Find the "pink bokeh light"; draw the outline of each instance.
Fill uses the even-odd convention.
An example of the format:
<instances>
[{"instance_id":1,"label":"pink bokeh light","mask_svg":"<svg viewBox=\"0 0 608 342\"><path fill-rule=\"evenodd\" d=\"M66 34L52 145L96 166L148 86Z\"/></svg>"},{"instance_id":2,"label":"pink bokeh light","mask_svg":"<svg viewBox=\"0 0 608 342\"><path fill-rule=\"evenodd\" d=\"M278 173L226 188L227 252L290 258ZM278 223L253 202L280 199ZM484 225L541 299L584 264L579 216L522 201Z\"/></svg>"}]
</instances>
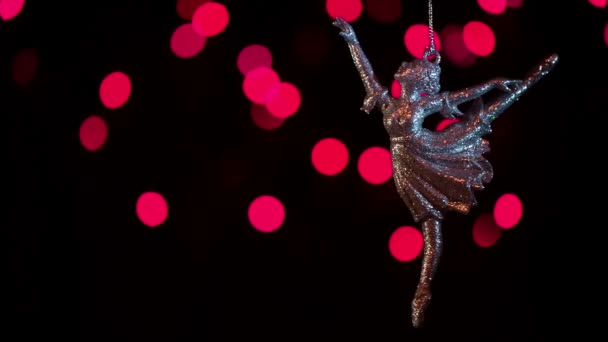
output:
<instances>
[{"instance_id":1,"label":"pink bokeh light","mask_svg":"<svg viewBox=\"0 0 608 342\"><path fill-rule=\"evenodd\" d=\"M38 55L35 49L31 48L24 48L17 53L14 57L12 63L12 68L11 68L13 80L20 85L23 86L29 83L34 77L37 71L38 67Z\"/></svg>"},{"instance_id":2,"label":"pink bokeh light","mask_svg":"<svg viewBox=\"0 0 608 342\"><path fill-rule=\"evenodd\" d=\"M130 97L132 89L131 81L126 74L117 71L111 73L104 78L100 85L99 94L101 101L106 108L112 109L116 109L124 105Z\"/></svg>"},{"instance_id":3,"label":"pink bokeh light","mask_svg":"<svg viewBox=\"0 0 608 342\"><path fill-rule=\"evenodd\" d=\"M250 112L251 118L254 124L258 127L265 130L273 130L279 127L284 123L285 119L279 118L269 113L267 108L263 105L252 103Z\"/></svg>"},{"instance_id":4,"label":"pink bokeh light","mask_svg":"<svg viewBox=\"0 0 608 342\"><path fill-rule=\"evenodd\" d=\"M202 36L209 37L217 35L224 31L229 22L229 14L225 6L221 3L210 1L203 4L195 11L192 17L193 30Z\"/></svg>"},{"instance_id":5,"label":"pink bokeh light","mask_svg":"<svg viewBox=\"0 0 608 342\"><path fill-rule=\"evenodd\" d=\"M396 80L393 80L391 84L391 96L394 98L399 98L401 94L401 87L400 83Z\"/></svg>"},{"instance_id":6,"label":"pink bokeh light","mask_svg":"<svg viewBox=\"0 0 608 342\"><path fill-rule=\"evenodd\" d=\"M382 23L391 23L397 21L401 15L402 9L401 0L365 0L365 8L369 16L376 21Z\"/></svg>"},{"instance_id":7,"label":"pink bokeh light","mask_svg":"<svg viewBox=\"0 0 608 342\"><path fill-rule=\"evenodd\" d=\"M465 45L463 37L463 31L462 27L452 24L448 24L442 29L440 34L443 44L443 54L450 62L460 67L468 67L474 64L477 58Z\"/></svg>"},{"instance_id":8,"label":"pink bokeh light","mask_svg":"<svg viewBox=\"0 0 608 342\"><path fill-rule=\"evenodd\" d=\"M430 45L429 27L424 24L414 24L407 29L404 35L404 43L407 50L410 54L416 58L421 59L425 51L426 47ZM439 52L441 51L441 47L439 35L434 31L434 42L436 50Z\"/></svg>"},{"instance_id":9,"label":"pink bokeh light","mask_svg":"<svg viewBox=\"0 0 608 342\"><path fill-rule=\"evenodd\" d=\"M459 119L453 118L455 119L444 119L438 123L436 127L436 131L441 131L448 127L449 126L457 122L459 122Z\"/></svg>"},{"instance_id":10,"label":"pink bokeh light","mask_svg":"<svg viewBox=\"0 0 608 342\"><path fill-rule=\"evenodd\" d=\"M177 0L176 9L178 14L182 19L186 20L191 21L194 13L202 4L211 1L209 0Z\"/></svg>"},{"instance_id":11,"label":"pink bokeh light","mask_svg":"<svg viewBox=\"0 0 608 342\"><path fill-rule=\"evenodd\" d=\"M608 24L607 22L604 30L604 38L606 46L608 47Z\"/></svg>"},{"instance_id":12,"label":"pink bokeh light","mask_svg":"<svg viewBox=\"0 0 608 342\"><path fill-rule=\"evenodd\" d=\"M237 66L240 72L245 75L250 71L258 67L266 67L270 68L272 65L272 57L271 53L268 48L262 45L258 44L252 44L242 49L237 57Z\"/></svg>"},{"instance_id":13,"label":"pink bokeh light","mask_svg":"<svg viewBox=\"0 0 608 342\"><path fill-rule=\"evenodd\" d=\"M288 82L278 82L268 92L266 103L266 107L271 114L279 118L286 118L291 116L296 113L300 106L301 100L300 92L296 86Z\"/></svg>"},{"instance_id":14,"label":"pink bokeh light","mask_svg":"<svg viewBox=\"0 0 608 342\"><path fill-rule=\"evenodd\" d=\"M512 8L518 8L522 6L523 4L523 0L507 0L507 7Z\"/></svg>"},{"instance_id":15,"label":"pink bokeh light","mask_svg":"<svg viewBox=\"0 0 608 342\"><path fill-rule=\"evenodd\" d=\"M478 21L470 21L463 27L463 39L466 47L474 54L478 56L485 57L489 55L494 51L495 43L495 36L493 31L489 26L482 22Z\"/></svg>"},{"instance_id":16,"label":"pink bokeh light","mask_svg":"<svg viewBox=\"0 0 608 342\"><path fill-rule=\"evenodd\" d=\"M269 195L263 195L253 200L249 207L248 212L249 221L254 228L262 232L272 232L278 229L283 224L285 217L285 210L281 201L274 197Z\"/></svg>"},{"instance_id":17,"label":"pink bokeh light","mask_svg":"<svg viewBox=\"0 0 608 342\"><path fill-rule=\"evenodd\" d=\"M180 58L190 58L195 56L201 52L204 47L207 38L196 33L190 23L186 23L179 26L172 34L170 42L171 49L176 56Z\"/></svg>"},{"instance_id":18,"label":"pink bokeh light","mask_svg":"<svg viewBox=\"0 0 608 342\"><path fill-rule=\"evenodd\" d=\"M493 245L498 241L502 234L502 229L496 225L493 218L491 214L485 213L479 216L475 221L473 225L472 234L474 242L479 246L485 248L489 247Z\"/></svg>"},{"instance_id":19,"label":"pink bokeh light","mask_svg":"<svg viewBox=\"0 0 608 342\"><path fill-rule=\"evenodd\" d=\"M504 229L508 229L512 228L519 223L522 217L523 211L523 206L520 199L517 195L511 193L507 193L499 197L495 204L493 213L496 224L500 227Z\"/></svg>"},{"instance_id":20,"label":"pink bokeh light","mask_svg":"<svg viewBox=\"0 0 608 342\"><path fill-rule=\"evenodd\" d=\"M107 126L104 119L98 116L93 115L86 118L82 123L79 130L79 135L80 141L82 145L86 150L91 151L96 151L100 149L105 143L107 138L108 131Z\"/></svg>"},{"instance_id":21,"label":"pink bokeh light","mask_svg":"<svg viewBox=\"0 0 608 342\"><path fill-rule=\"evenodd\" d=\"M144 192L138 199L136 205L136 213L141 222L147 226L153 228L158 226L164 222L168 215L168 206L166 201L162 195L156 192Z\"/></svg>"},{"instance_id":22,"label":"pink bokeh light","mask_svg":"<svg viewBox=\"0 0 608 342\"><path fill-rule=\"evenodd\" d=\"M607 4L608 0L589 0L589 4L590 3L594 6L600 8L605 8Z\"/></svg>"},{"instance_id":23,"label":"pink bokeh light","mask_svg":"<svg viewBox=\"0 0 608 342\"><path fill-rule=\"evenodd\" d=\"M406 262L414 260L421 254L423 247L423 237L420 231L413 227L408 226L404 226L395 230L390 236L388 245L391 255L397 260L401 262Z\"/></svg>"},{"instance_id":24,"label":"pink bokeh light","mask_svg":"<svg viewBox=\"0 0 608 342\"><path fill-rule=\"evenodd\" d=\"M10 20L14 18L19 15L22 10L24 6L25 0L0 0L0 18L6 21Z\"/></svg>"},{"instance_id":25,"label":"pink bokeh light","mask_svg":"<svg viewBox=\"0 0 608 342\"><path fill-rule=\"evenodd\" d=\"M485 11L488 13L497 15L502 13L505 11L507 4L507 0L477 0L478 5Z\"/></svg>"},{"instance_id":26,"label":"pink bokeh light","mask_svg":"<svg viewBox=\"0 0 608 342\"><path fill-rule=\"evenodd\" d=\"M324 175L331 176L338 174L344 170L348 162L349 157L347 148L341 141L335 138L324 138L316 143L312 150L311 156L311 160L314 167L318 172Z\"/></svg>"},{"instance_id":27,"label":"pink bokeh light","mask_svg":"<svg viewBox=\"0 0 608 342\"><path fill-rule=\"evenodd\" d=\"M382 147L370 147L361 154L358 161L358 170L361 177L370 184L380 184L386 182L391 178L393 173L391 156L389 151Z\"/></svg>"},{"instance_id":28,"label":"pink bokeh light","mask_svg":"<svg viewBox=\"0 0 608 342\"><path fill-rule=\"evenodd\" d=\"M326 0L326 8L327 12L332 19L335 19L336 17L340 17L348 22L353 22L357 20L360 16L363 10L363 6L360 0Z\"/></svg>"},{"instance_id":29,"label":"pink bokeh light","mask_svg":"<svg viewBox=\"0 0 608 342\"><path fill-rule=\"evenodd\" d=\"M277 73L269 67L258 67L248 72L245 76L242 87L246 97L251 101L257 104L265 104L268 102L270 93L272 89L276 84L280 83L280 79Z\"/></svg>"}]
</instances>

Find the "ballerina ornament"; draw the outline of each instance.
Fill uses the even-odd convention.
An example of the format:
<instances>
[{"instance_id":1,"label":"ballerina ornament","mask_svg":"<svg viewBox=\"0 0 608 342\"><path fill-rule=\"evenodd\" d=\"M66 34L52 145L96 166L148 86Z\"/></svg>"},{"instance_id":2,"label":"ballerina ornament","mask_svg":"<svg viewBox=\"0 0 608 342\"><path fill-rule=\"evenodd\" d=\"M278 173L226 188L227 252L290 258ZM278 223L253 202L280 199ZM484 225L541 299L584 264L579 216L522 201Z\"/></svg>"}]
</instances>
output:
<instances>
[{"instance_id":1,"label":"ballerina ornament","mask_svg":"<svg viewBox=\"0 0 608 342\"><path fill-rule=\"evenodd\" d=\"M431 300L431 282L438 266L443 243L441 225L445 213L452 210L466 215L472 206L476 205L474 191L481 190L493 177L492 165L482 155L489 151L489 142L482 137L491 132L491 122L501 114L527 90L550 71L558 60L557 55L551 55L534 68L523 80L511 80L498 78L479 85L456 91L440 91L439 81L441 69L439 64L441 59L433 44L432 8L429 0L430 45L426 50L422 59L402 63L394 76L401 86L401 96L395 99L390 96L388 90L379 83L366 56L363 52L351 25L339 17L332 23L338 27L348 46L355 65L363 82L366 94L361 110L369 114L374 108L379 108L383 115L383 124L389 136L393 168L393 177L398 193L409 209L416 223L421 223L424 240L424 254L419 282L412 303L412 323L416 328L422 325L425 311ZM459 117L459 121L440 131L431 131L422 126L424 119L435 112L447 118ZM485 106L480 97L494 89L502 91L501 95ZM470 110L463 114L456 106L474 100Z\"/></svg>"}]
</instances>

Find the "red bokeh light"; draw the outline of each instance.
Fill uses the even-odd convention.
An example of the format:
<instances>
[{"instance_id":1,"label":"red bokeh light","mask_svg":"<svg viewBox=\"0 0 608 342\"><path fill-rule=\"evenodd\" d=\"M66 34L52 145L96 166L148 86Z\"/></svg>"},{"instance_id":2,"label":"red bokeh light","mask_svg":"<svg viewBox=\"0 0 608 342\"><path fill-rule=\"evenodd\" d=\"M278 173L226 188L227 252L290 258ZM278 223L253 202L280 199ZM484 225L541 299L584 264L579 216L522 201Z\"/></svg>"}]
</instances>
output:
<instances>
[{"instance_id":1,"label":"red bokeh light","mask_svg":"<svg viewBox=\"0 0 608 342\"><path fill-rule=\"evenodd\" d=\"M104 106L110 109L115 109L124 105L130 96L132 88L130 79L127 75L121 72L112 72L104 78L100 86L99 95Z\"/></svg>"},{"instance_id":2,"label":"red bokeh light","mask_svg":"<svg viewBox=\"0 0 608 342\"><path fill-rule=\"evenodd\" d=\"M348 22L352 22L358 19L362 12L363 7L361 1L362 0L326 0L326 8L327 12L332 19L335 19L336 17L340 17Z\"/></svg>"},{"instance_id":3,"label":"red bokeh light","mask_svg":"<svg viewBox=\"0 0 608 342\"><path fill-rule=\"evenodd\" d=\"M209 37L217 35L225 29L229 21L229 15L227 9L223 4L215 2L206 2L199 7L194 13L192 19L193 29L202 36Z\"/></svg>"},{"instance_id":4,"label":"red bokeh light","mask_svg":"<svg viewBox=\"0 0 608 342\"><path fill-rule=\"evenodd\" d=\"M265 130L271 130L275 129L279 127L284 123L285 119L279 118L269 113L267 108L263 105L252 103L250 113L253 123L258 127Z\"/></svg>"},{"instance_id":5,"label":"red bokeh light","mask_svg":"<svg viewBox=\"0 0 608 342\"><path fill-rule=\"evenodd\" d=\"M368 15L373 19L381 23L391 23L396 21L400 17L402 9L400 0L366 0L365 5Z\"/></svg>"},{"instance_id":6,"label":"red bokeh light","mask_svg":"<svg viewBox=\"0 0 608 342\"><path fill-rule=\"evenodd\" d=\"M270 92L276 84L280 83L280 79L277 73L269 67L259 67L248 72L245 76L243 83L243 90L247 98L251 101L258 104L265 104L269 99Z\"/></svg>"},{"instance_id":7,"label":"red bokeh light","mask_svg":"<svg viewBox=\"0 0 608 342\"><path fill-rule=\"evenodd\" d=\"M262 45L257 44L253 44L246 47L242 49L237 58L237 66L240 72L245 75L250 71L258 67L266 67L270 68L272 65L272 56L268 48Z\"/></svg>"},{"instance_id":8,"label":"red bokeh light","mask_svg":"<svg viewBox=\"0 0 608 342\"><path fill-rule=\"evenodd\" d=\"M211 0L177 0L176 10L179 16L185 20L191 21L194 13L203 3L210 1Z\"/></svg>"},{"instance_id":9,"label":"red bokeh light","mask_svg":"<svg viewBox=\"0 0 608 342\"><path fill-rule=\"evenodd\" d=\"M462 29L460 26L452 25L446 25L441 32L440 36L442 40L444 53L443 53L450 62L460 67L467 67L473 65L478 57L469 51L464 42Z\"/></svg>"},{"instance_id":10,"label":"red bokeh light","mask_svg":"<svg viewBox=\"0 0 608 342\"><path fill-rule=\"evenodd\" d=\"M515 226L520 220L522 216L523 212L523 207L521 202L519 198L515 194L509 193L503 195L497 200L495 204L493 213L496 224L500 227L504 229L509 229Z\"/></svg>"},{"instance_id":11,"label":"red bokeh light","mask_svg":"<svg viewBox=\"0 0 608 342\"><path fill-rule=\"evenodd\" d=\"M409 53L416 58L421 59L425 51L426 47L430 45L429 26L422 24L414 24L407 29L404 35L404 40L405 46ZM440 51L440 40L437 32L434 32L434 41L435 47L438 52Z\"/></svg>"},{"instance_id":12,"label":"red bokeh light","mask_svg":"<svg viewBox=\"0 0 608 342\"><path fill-rule=\"evenodd\" d=\"M248 211L248 215L251 225L256 229L263 232L272 232L279 228L283 223L285 216L285 210L282 203L275 197L268 195L264 195L255 199L250 205Z\"/></svg>"},{"instance_id":13,"label":"red bokeh light","mask_svg":"<svg viewBox=\"0 0 608 342\"><path fill-rule=\"evenodd\" d=\"M17 53L13 59L11 68L12 74L13 79L20 85L25 85L31 81L34 77L36 73L38 66L38 56L36 50L32 48L26 48L21 50Z\"/></svg>"},{"instance_id":14,"label":"red bokeh light","mask_svg":"<svg viewBox=\"0 0 608 342\"><path fill-rule=\"evenodd\" d=\"M507 0L477 0L478 3L481 8L485 11L491 14L500 14L504 12L506 8L507 4Z\"/></svg>"},{"instance_id":15,"label":"red bokeh light","mask_svg":"<svg viewBox=\"0 0 608 342\"><path fill-rule=\"evenodd\" d=\"M22 11L24 4L24 0L0 0L0 18L6 21L10 20L14 18Z\"/></svg>"},{"instance_id":16,"label":"red bokeh light","mask_svg":"<svg viewBox=\"0 0 608 342\"><path fill-rule=\"evenodd\" d=\"M364 180L372 184L380 184L389 180L392 176L393 172L392 165L392 161L390 153L387 149L380 147L370 147L361 154L358 161L358 169L359 173Z\"/></svg>"},{"instance_id":17,"label":"red bokeh light","mask_svg":"<svg viewBox=\"0 0 608 342\"><path fill-rule=\"evenodd\" d=\"M608 23L607 23L604 30L604 37L606 46L608 47Z\"/></svg>"},{"instance_id":18,"label":"red bokeh light","mask_svg":"<svg viewBox=\"0 0 608 342\"><path fill-rule=\"evenodd\" d=\"M502 235L502 229L496 225L493 219L491 214L485 213L479 216L474 223L472 231L473 240L478 246L486 248L491 246L495 244Z\"/></svg>"},{"instance_id":19,"label":"red bokeh light","mask_svg":"<svg viewBox=\"0 0 608 342\"><path fill-rule=\"evenodd\" d=\"M607 4L608 1L606 0L589 0L590 3L595 6L599 8L605 8Z\"/></svg>"},{"instance_id":20,"label":"red bokeh light","mask_svg":"<svg viewBox=\"0 0 608 342\"><path fill-rule=\"evenodd\" d=\"M399 98L401 94L401 87L400 83L396 80L393 80L392 84L391 85L391 96L394 98Z\"/></svg>"},{"instance_id":21,"label":"red bokeh light","mask_svg":"<svg viewBox=\"0 0 608 342\"><path fill-rule=\"evenodd\" d=\"M107 137L107 126L103 118L93 115L85 119L82 123L79 130L79 135L80 141L82 145L86 150L91 151L95 151L99 149L103 146L106 141Z\"/></svg>"},{"instance_id":22,"label":"red bokeh light","mask_svg":"<svg viewBox=\"0 0 608 342\"><path fill-rule=\"evenodd\" d=\"M167 203L162 195L156 192L146 192L139 197L136 204L136 213L141 222L150 227L156 227L164 222L168 215L168 207Z\"/></svg>"},{"instance_id":23,"label":"red bokeh light","mask_svg":"<svg viewBox=\"0 0 608 342\"><path fill-rule=\"evenodd\" d=\"M301 101L300 93L296 86L287 82L278 82L269 90L266 105L269 112L273 115L280 118L286 118L296 113L299 108Z\"/></svg>"},{"instance_id":24,"label":"red bokeh light","mask_svg":"<svg viewBox=\"0 0 608 342\"><path fill-rule=\"evenodd\" d=\"M518 8L522 6L523 4L523 0L507 0L507 7L514 8Z\"/></svg>"},{"instance_id":25,"label":"red bokeh light","mask_svg":"<svg viewBox=\"0 0 608 342\"><path fill-rule=\"evenodd\" d=\"M206 42L206 38L196 33L190 23L185 23L178 27L172 34L170 43L171 49L176 56L182 58L190 58L201 52Z\"/></svg>"},{"instance_id":26,"label":"red bokeh light","mask_svg":"<svg viewBox=\"0 0 608 342\"><path fill-rule=\"evenodd\" d=\"M421 254L423 247L423 237L421 232L413 227L405 226L399 228L393 232L389 239L388 247L391 254L394 258L401 262L406 262L414 260Z\"/></svg>"},{"instance_id":27,"label":"red bokeh light","mask_svg":"<svg viewBox=\"0 0 608 342\"><path fill-rule=\"evenodd\" d=\"M347 165L349 157L347 148L340 140L333 138L325 138L316 143L312 150L311 157L312 163L316 170L323 175L332 176L342 172Z\"/></svg>"},{"instance_id":28,"label":"red bokeh light","mask_svg":"<svg viewBox=\"0 0 608 342\"><path fill-rule=\"evenodd\" d=\"M463 39L466 47L475 55L483 57L490 55L493 51L495 46L495 37L491 28L482 22L476 21L471 21L464 26L463 31Z\"/></svg>"},{"instance_id":29,"label":"red bokeh light","mask_svg":"<svg viewBox=\"0 0 608 342\"><path fill-rule=\"evenodd\" d=\"M436 131L441 131L445 129L447 127L454 123L459 122L459 120L455 118L453 119L444 119L438 123L437 128L436 126Z\"/></svg>"}]
</instances>

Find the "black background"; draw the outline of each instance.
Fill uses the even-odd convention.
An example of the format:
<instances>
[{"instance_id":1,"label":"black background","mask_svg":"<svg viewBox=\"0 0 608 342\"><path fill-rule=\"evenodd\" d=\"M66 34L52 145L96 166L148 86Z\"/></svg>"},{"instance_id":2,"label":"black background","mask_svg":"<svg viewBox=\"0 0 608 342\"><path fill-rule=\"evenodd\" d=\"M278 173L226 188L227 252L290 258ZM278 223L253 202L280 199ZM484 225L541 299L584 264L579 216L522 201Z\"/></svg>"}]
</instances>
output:
<instances>
[{"instance_id":1,"label":"black background","mask_svg":"<svg viewBox=\"0 0 608 342\"><path fill-rule=\"evenodd\" d=\"M188 60L176 58L168 48L172 31L184 21L176 13L174 1L133 1L73 2L27 1L23 12L13 20L0 23L0 75L1 83L3 199L2 240L7 262L2 282L8 286L3 306L8 313L3 332L13 340L56 337L83 340L227 341L249 339L292 341L296 339L410 341L462 338L497 341L525 340L543 332L541 323L552 309L540 302L554 284L544 275L546 262L562 264L571 252L568 246L553 247L546 237L571 234L569 226L548 223L556 211L549 201L565 197L564 171L573 163L561 163L564 141L575 142L573 131L604 110L605 78L607 49L602 37L607 12L583 1L567 4L545 1L524 1L524 6L495 16L483 12L474 1L435 1L435 24L438 30L449 22L462 25L471 20L483 20L496 30L497 46L493 54L464 69L444 61L441 87L454 90L496 77L519 78L550 53L560 54L559 66L494 123L489 158L495 169L494 181L478 195L479 205L468 215L449 214L444 222L445 247L424 329L416 330L410 324L410 304L420 271L420 258L407 264L394 261L386 245L395 227L414 224L391 181L375 187L360 180L355 158L368 146L389 146L378 111L369 116L359 111L364 93L346 47L325 11L324 1L310 1L223 1L232 17L226 31L209 39L200 55ZM242 48L253 43L266 45L273 54L273 67L283 79L298 86L302 95L301 109L276 131L263 131L252 124L235 59ZM403 1L402 17L393 24L377 24L364 13L353 26L381 81L387 85L401 61L411 59L403 45L403 33L410 24L426 22L425 1ZM524 204L523 220L490 248L476 247L470 235L475 217L491 211L496 198L506 192L518 193ZM314 143L331 135L347 144L351 158L344 172L332 178L319 175L308 158ZM286 220L280 229L267 235L252 229L247 218L247 206L256 196L268 193L277 196L286 206ZM133 91L127 104L116 111L103 108L97 93L103 76L118 69L132 79ZM162 192L169 205L168 221L154 229L146 228L135 215L135 200L144 191ZM110 130L106 144L96 153L87 152L77 140L80 123L91 114L103 116ZM30 84L21 87L11 80L11 58L22 48L36 48L40 61L38 73ZM304 54L298 52L296 37L304 33L315 38Z\"/></svg>"}]
</instances>

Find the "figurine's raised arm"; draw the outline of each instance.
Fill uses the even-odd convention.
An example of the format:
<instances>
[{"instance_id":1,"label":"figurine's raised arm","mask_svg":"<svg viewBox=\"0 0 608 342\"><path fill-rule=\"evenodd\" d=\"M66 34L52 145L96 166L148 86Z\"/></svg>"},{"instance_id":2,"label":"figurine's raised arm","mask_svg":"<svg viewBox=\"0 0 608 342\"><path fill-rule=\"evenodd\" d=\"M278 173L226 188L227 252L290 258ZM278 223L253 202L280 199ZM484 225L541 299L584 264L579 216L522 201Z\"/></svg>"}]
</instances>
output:
<instances>
[{"instance_id":1,"label":"figurine's raised arm","mask_svg":"<svg viewBox=\"0 0 608 342\"><path fill-rule=\"evenodd\" d=\"M371 112L377 104L384 106L390 104L392 100L387 89L380 84L370 64L359 43L352 27L352 26L343 19L338 17L333 23L336 27L340 28L340 34L346 41L355 65L363 82L366 93L366 95L363 106L361 109L367 113Z\"/></svg>"}]
</instances>

